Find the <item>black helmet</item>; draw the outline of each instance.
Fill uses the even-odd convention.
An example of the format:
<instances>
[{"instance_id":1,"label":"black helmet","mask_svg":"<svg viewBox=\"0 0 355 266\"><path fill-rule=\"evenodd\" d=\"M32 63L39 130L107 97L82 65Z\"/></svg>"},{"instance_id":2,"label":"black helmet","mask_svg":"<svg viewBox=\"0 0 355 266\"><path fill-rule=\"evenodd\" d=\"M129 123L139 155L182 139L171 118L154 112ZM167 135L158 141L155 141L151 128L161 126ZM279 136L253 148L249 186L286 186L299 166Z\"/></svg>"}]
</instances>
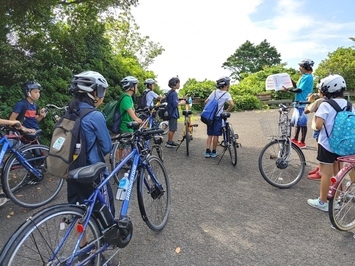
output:
<instances>
[{"instance_id":1,"label":"black helmet","mask_svg":"<svg viewBox=\"0 0 355 266\"><path fill-rule=\"evenodd\" d=\"M104 93L105 89L109 86L106 80L100 73L93 71L86 71L79 74L73 76L72 82L69 88L69 92L72 93L90 93L94 91L97 91L97 97L102 98L104 97Z\"/></svg>"},{"instance_id":2,"label":"black helmet","mask_svg":"<svg viewBox=\"0 0 355 266\"><path fill-rule=\"evenodd\" d=\"M168 86L171 88L175 87L179 82L180 84L180 81L178 77L174 77L170 79L168 83Z\"/></svg>"},{"instance_id":3,"label":"black helmet","mask_svg":"<svg viewBox=\"0 0 355 266\"><path fill-rule=\"evenodd\" d=\"M133 87L137 84L139 83L138 79L132 76L129 76L125 77L125 78L121 80L120 85L122 86L123 90L127 91L128 90Z\"/></svg>"},{"instance_id":4,"label":"black helmet","mask_svg":"<svg viewBox=\"0 0 355 266\"><path fill-rule=\"evenodd\" d=\"M301 60L298 64L299 64L299 66L303 67L307 70L312 70L312 68L314 65L314 61L310 59L305 59Z\"/></svg>"},{"instance_id":5,"label":"black helmet","mask_svg":"<svg viewBox=\"0 0 355 266\"><path fill-rule=\"evenodd\" d=\"M230 84L231 79L228 77L227 76L219 78L216 82L216 86L217 88L221 88L225 86L229 86Z\"/></svg>"},{"instance_id":6,"label":"black helmet","mask_svg":"<svg viewBox=\"0 0 355 266\"><path fill-rule=\"evenodd\" d=\"M25 97L27 98L29 95L30 91L34 89L38 89L41 90L41 85L36 81L28 81L22 85L22 89Z\"/></svg>"}]
</instances>

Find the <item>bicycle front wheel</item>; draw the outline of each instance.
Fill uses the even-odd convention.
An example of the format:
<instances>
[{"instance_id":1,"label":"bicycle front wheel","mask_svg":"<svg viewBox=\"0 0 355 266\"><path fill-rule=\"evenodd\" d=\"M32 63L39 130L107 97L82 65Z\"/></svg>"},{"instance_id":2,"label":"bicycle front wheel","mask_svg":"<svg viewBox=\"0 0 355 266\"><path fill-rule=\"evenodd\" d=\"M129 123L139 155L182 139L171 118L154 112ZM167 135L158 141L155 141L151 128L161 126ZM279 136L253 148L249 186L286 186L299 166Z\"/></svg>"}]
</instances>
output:
<instances>
[{"instance_id":1,"label":"bicycle front wheel","mask_svg":"<svg viewBox=\"0 0 355 266\"><path fill-rule=\"evenodd\" d=\"M190 139L189 124L190 124L189 119L186 119L185 122L185 133L186 149L186 155L189 156L189 149Z\"/></svg>"},{"instance_id":2,"label":"bicycle front wheel","mask_svg":"<svg viewBox=\"0 0 355 266\"><path fill-rule=\"evenodd\" d=\"M150 229L157 232L161 231L163 229L167 222L170 210L170 185L167 173L165 167L158 157L154 156L149 156L147 160L149 164L151 168L149 171L147 166L141 169L137 188L138 200L140 210L142 218Z\"/></svg>"},{"instance_id":3,"label":"bicycle front wheel","mask_svg":"<svg viewBox=\"0 0 355 266\"><path fill-rule=\"evenodd\" d=\"M231 162L233 166L236 166L237 162L237 146L234 131L231 125L229 125L229 142L228 149L230 157Z\"/></svg>"},{"instance_id":4,"label":"bicycle front wheel","mask_svg":"<svg viewBox=\"0 0 355 266\"><path fill-rule=\"evenodd\" d=\"M78 240L79 233L77 229L77 221L85 216L86 211L82 207L72 205L64 204L62 205L56 205L42 211L26 221L12 236L5 245L0 259L0 265L69 265L68 261L73 253ZM89 253L99 249L101 246L101 232L95 220L91 217L88 225L85 231L87 246L79 252L70 265L75 265L88 256ZM94 261L90 261L91 265L100 265L101 254L98 254Z\"/></svg>"},{"instance_id":5,"label":"bicycle front wheel","mask_svg":"<svg viewBox=\"0 0 355 266\"><path fill-rule=\"evenodd\" d=\"M290 141L285 139L278 140L274 140L267 144L263 149L260 154L258 161L259 170L262 176L269 184L278 188L287 188L291 187L296 184L300 181L304 173L306 163L304 155L300 148L299 148L294 144Z\"/></svg>"},{"instance_id":6,"label":"bicycle front wheel","mask_svg":"<svg viewBox=\"0 0 355 266\"><path fill-rule=\"evenodd\" d=\"M355 172L354 168L350 168L340 177L340 181L336 189L335 196L329 200L329 217L332 224L336 229L343 231L347 231L355 228Z\"/></svg>"},{"instance_id":7,"label":"bicycle front wheel","mask_svg":"<svg viewBox=\"0 0 355 266\"><path fill-rule=\"evenodd\" d=\"M26 145L19 149L19 151L25 158L32 167L41 173L42 177L40 178L26 169L16 156L16 154L14 154L9 158L4 167L2 178L2 184L6 195L17 205L27 208L36 208L45 205L55 198L63 186L64 179L56 177L46 172L45 165L45 160L48 154L49 148L46 146L38 144L34 144L32 145Z\"/></svg>"}]
</instances>

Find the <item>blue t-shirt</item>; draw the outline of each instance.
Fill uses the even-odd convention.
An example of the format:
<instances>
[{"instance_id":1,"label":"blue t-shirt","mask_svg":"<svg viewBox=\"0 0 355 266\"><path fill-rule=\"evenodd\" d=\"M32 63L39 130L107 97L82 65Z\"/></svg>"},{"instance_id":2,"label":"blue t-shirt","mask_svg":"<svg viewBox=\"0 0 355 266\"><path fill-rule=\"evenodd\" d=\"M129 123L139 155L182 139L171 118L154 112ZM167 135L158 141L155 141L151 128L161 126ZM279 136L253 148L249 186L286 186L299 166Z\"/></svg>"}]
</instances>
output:
<instances>
[{"instance_id":1,"label":"blue t-shirt","mask_svg":"<svg viewBox=\"0 0 355 266\"><path fill-rule=\"evenodd\" d=\"M23 126L29 129L34 129L39 130L39 127L37 119L38 111L38 107L35 103L31 103L26 99L24 99L18 102L17 102L13 109L13 112L19 114L17 118L15 118L21 122L22 122Z\"/></svg>"},{"instance_id":2,"label":"blue t-shirt","mask_svg":"<svg viewBox=\"0 0 355 266\"><path fill-rule=\"evenodd\" d=\"M312 93L313 89L313 75L308 73L304 73L306 74L303 74L299 81L298 80L297 88L301 89L302 91L298 93L296 93L295 97L295 101L306 101L308 96L308 94Z\"/></svg>"},{"instance_id":3,"label":"blue t-shirt","mask_svg":"<svg viewBox=\"0 0 355 266\"><path fill-rule=\"evenodd\" d=\"M177 119L179 118L178 103L178 96L176 91L174 90L170 90L167 96L167 102L168 104L167 109L169 114L171 118L175 118Z\"/></svg>"}]
</instances>

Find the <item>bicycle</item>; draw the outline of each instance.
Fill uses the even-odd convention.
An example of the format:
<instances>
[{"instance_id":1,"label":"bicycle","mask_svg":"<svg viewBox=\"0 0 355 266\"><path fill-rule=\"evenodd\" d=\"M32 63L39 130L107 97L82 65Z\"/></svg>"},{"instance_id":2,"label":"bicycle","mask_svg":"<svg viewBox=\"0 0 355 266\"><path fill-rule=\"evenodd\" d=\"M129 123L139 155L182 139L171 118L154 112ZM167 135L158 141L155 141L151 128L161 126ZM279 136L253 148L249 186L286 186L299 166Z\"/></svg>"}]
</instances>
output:
<instances>
[{"instance_id":1,"label":"bicycle","mask_svg":"<svg viewBox=\"0 0 355 266\"><path fill-rule=\"evenodd\" d=\"M1 177L1 182L5 197L10 199L16 204L22 207L29 208L36 208L44 205L51 201L59 192L63 184L63 180L53 177L52 175L46 174L45 167L45 159L48 153L49 149L47 146L39 144L34 144L18 145L19 139L10 141L7 139L6 135L0 133L0 140L1 146L0 161L3 166ZM10 154L3 165L3 160L6 153ZM17 129L11 128L17 135L20 135ZM36 140L38 135L35 135ZM39 134L40 130L36 132Z\"/></svg>"},{"instance_id":2,"label":"bicycle","mask_svg":"<svg viewBox=\"0 0 355 266\"><path fill-rule=\"evenodd\" d=\"M327 197L328 199L328 211L330 220L332 225L337 229L341 231L348 231L355 228L355 161L355 155L339 157L337 159L338 164L344 164L336 175L331 178L331 185L329 189Z\"/></svg>"},{"instance_id":3,"label":"bicycle","mask_svg":"<svg viewBox=\"0 0 355 266\"><path fill-rule=\"evenodd\" d=\"M220 163L226 151L228 150L230 157L231 162L233 166L236 166L237 162L237 148L241 148L241 144L236 141L240 138L239 137L234 131L231 123L227 122L227 120L232 115L228 112L223 112L221 113L222 123L222 133L223 139L220 144L223 148L223 151L221 156L220 157L218 164Z\"/></svg>"},{"instance_id":4,"label":"bicycle","mask_svg":"<svg viewBox=\"0 0 355 266\"><path fill-rule=\"evenodd\" d=\"M192 124L190 114L191 116L192 112L189 107L189 104L187 104L186 103L185 108L182 113L184 117L184 125L182 131L182 138L178 146L176 147L176 151L178 150L181 145L185 140L186 144L186 155L189 156L190 150L189 152L190 143L193 139L193 129L194 127L198 127L198 124Z\"/></svg>"},{"instance_id":5,"label":"bicycle","mask_svg":"<svg viewBox=\"0 0 355 266\"><path fill-rule=\"evenodd\" d=\"M305 157L301 149L291 141L291 119L289 118L290 108L283 104L279 104L278 133L275 135L268 136L271 140L262 150L259 156L258 163L259 170L262 176L269 184L278 188L290 188L299 182L303 176L305 170L306 162ZM292 103L292 107L299 107L310 102L299 102ZM261 120L261 126L266 121ZM264 126L263 130L267 128Z\"/></svg>"},{"instance_id":6,"label":"bicycle","mask_svg":"<svg viewBox=\"0 0 355 266\"><path fill-rule=\"evenodd\" d=\"M76 169L70 172L68 178L75 178L78 182L93 183L94 191L84 204L79 205L67 204L54 205L41 211L23 223L10 238L5 245L0 256L0 265L27 265L30 260L33 265L85 265L90 262L96 265L101 265L103 252L109 249L112 250L118 248L106 261L110 261L120 250L128 245L132 237L133 231L133 225L128 215L133 186L137 181L137 189L138 203L142 218L149 228L157 233L163 229L167 222L170 210L170 188L168 176L163 164L159 158L148 153L141 140L150 138L155 134L162 134L162 129L140 129L131 134L126 132L116 138L129 138L132 145L132 152L118 164L112 173L98 184L94 182L106 168L106 164L101 162L88 166ZM129 160L133 161L128 177L128 184L118 219L114 218L107 206L102 193L102 188ZM134 122L129 124L137 130L139 125ZM86 245L79 246L85 236ZM149 212L149 207L153 207L153 211Z\"/></svg>"}]
</instances>

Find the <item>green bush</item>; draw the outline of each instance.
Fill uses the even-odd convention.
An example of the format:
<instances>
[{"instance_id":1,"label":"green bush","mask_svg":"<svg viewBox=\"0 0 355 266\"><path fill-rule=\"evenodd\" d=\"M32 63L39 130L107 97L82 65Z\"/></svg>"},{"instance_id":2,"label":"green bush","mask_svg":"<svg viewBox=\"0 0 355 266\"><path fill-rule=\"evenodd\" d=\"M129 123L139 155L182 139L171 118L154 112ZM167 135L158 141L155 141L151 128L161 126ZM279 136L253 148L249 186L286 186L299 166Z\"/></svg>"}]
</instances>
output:
<instances>
[{"instance_id":1,"label":"green bush","mask_svg":"<svg viewBox=\"0 0 355 266\"><path fill-rule=\"evenodd\" d=\"M251 110L258 109L263 109L267 106L261 102L256 96L252 95L240 95L234 96L236 95L232 96L234 104L234 110L237 111Z\"/></svg>"}]
</instances>

